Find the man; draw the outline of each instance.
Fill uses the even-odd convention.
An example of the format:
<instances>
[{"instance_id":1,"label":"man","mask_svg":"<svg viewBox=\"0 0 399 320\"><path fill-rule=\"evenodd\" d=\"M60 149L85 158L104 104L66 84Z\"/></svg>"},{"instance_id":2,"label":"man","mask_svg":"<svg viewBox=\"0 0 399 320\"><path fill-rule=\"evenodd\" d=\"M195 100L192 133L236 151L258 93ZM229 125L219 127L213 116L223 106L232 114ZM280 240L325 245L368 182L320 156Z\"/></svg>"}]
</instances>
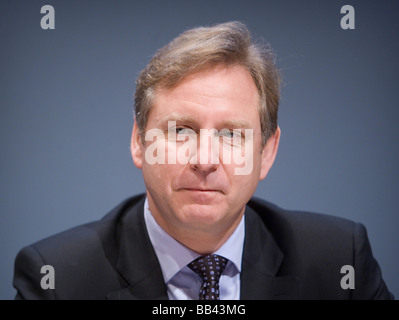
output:
<instances>
[{"instance_id":1,"label":"man","mask_svg":"<svg viewBox=\"0 0 399 320\"><path fill-rule=\"evenodd\" d=\"M249 32L242 23L232 22L211 27L188 30L158 51L138 77L135 98L135 117L131 141L131 151L134 164L142 170L147 193L127 199L101 220L72 229L24 248L16 258L14 284L19 299L393 299L382 278L380 269L372 254L365 228L361 225L344 219L312 213L285 211L263 200L252 198L259 181L265 178L275 159L280 139L280 129L277 124L279 93L279 75L269 49L252 43ZM40 271L44 265L53 267L53 288L43 288L43 275Z\"/></svg>"}]
</instances>

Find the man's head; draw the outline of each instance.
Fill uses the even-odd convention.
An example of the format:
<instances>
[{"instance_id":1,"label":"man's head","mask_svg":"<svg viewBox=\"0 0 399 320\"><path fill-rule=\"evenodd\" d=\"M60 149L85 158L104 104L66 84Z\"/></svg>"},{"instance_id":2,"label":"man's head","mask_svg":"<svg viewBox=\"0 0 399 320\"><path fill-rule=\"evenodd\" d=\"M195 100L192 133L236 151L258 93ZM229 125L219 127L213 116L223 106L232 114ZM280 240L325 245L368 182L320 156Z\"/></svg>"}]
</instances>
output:
<instances>
[{"instance_id":1,"label":"man's head","mask_svg":"<svg viewBox=\"0 0 399 320\"><path fill-rule=\"evenodd\" d=\"M206 28L198 28L187 31L159 51L139 76L136 91L136 117L132 135L131 149L134 164L142 170L151 212L158 223L178 241L199 252L210 252L218 248L235 229L241 219L246 204L255 191L259 180L265 178L274 161L278 147L280 131L277 125L277 115L279 95L279 82L278 73L269 50L252 45L248 30L241 23L233 22ZM252 164L251 171L245 175L236 175L235 171L240 164L226 161L223 153L227 148L246 158L251 158ZM178 154L182 150L189 160L185 163L168 163L169 156ZM166 163L149 163L148 154L165 157ZM146 139L149 132L159 132L152 144ZM222 142L216 149L212 144L215 137ZM221 158L219 162L211 161L214 156ZM234 129L240 129L238 137L234 133ZM169 127L172 120L175 126ZM195 144L186 143L188 139ZM253 148L247 149L248 143ZM201 158L206 153L206 159ZM209 144L203 142L211 140Z\"/></svg>"},{"instance_id":2,"label":"man's head","mask_svg":"<svg viewBox=\"0 0 399 320\"><path fill-rule=\"evenodd\" d=\"M186 77L191 74L220 65L228 66L237 65L243 66L251 75L259 93L259 111L262 134L262 143L265 144L267 140L277 129L277 121L280 92L280 77L271 49L266 45L253 43L248 29L240 22L230 22L208 27L201 27L188 30L183 33L157 52L147 66L138 76L135 97L135 115L140 133L144 134L149 112L152 106L157 90L173 88Z\"/></svg>"}]
</instances>

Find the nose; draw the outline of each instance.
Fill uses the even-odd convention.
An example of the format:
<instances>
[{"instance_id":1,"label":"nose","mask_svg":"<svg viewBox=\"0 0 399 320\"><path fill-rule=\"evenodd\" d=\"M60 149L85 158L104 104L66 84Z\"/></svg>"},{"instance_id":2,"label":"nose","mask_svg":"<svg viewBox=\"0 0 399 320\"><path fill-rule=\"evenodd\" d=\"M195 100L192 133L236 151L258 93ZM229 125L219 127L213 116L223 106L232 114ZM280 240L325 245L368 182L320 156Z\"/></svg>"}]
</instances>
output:
<instances>
[{"instance_id":1,"label":"nose","mask_svg":"<svg viewBox=\"0 0 399 320\"><path fill-rule=\"evenodd\" d=\"M205 176L212 172L216 171L220 164L219 157L219 140L215 134L215 129L208 130L206 129L201 129L200 134L197 140L197 151L194 156L196 161L191 164L191 169Z\"/></svg>"}]
</instances>

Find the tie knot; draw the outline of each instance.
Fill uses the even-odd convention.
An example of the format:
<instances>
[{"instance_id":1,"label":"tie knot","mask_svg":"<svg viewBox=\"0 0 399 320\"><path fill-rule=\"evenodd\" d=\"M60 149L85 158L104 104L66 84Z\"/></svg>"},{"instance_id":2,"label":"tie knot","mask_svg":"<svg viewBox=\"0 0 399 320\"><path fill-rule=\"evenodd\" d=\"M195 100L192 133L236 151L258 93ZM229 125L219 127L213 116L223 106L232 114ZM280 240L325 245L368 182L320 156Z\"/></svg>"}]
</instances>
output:
<instances>
[{"instance_id":1,"label":"tie knot","mask_svg":"<svg viewBox=\"0 0 399 320\"><path fill-rule=\"evenodd\" d=\"M224 270L229 260L217 255L213 254L212 255L202 256L188 264L188 267L198 274L202 278L203 282L201 289L200 295L200 299L219 299L219 281L220 277Z\"/></svg>"},{"instance_id":2,"label":"tie knot","mask_svg":"<svg viewBox=\"0 0 399 320\"><path fill-rule=\"evenodd\" d=\"M218 255L212 254L213 255L202 256L191 262L188 266L195 272L200 275L203 280L209 282L215 281L218 282L227 264L228 260Z\"/></svg>"}]
</instances>

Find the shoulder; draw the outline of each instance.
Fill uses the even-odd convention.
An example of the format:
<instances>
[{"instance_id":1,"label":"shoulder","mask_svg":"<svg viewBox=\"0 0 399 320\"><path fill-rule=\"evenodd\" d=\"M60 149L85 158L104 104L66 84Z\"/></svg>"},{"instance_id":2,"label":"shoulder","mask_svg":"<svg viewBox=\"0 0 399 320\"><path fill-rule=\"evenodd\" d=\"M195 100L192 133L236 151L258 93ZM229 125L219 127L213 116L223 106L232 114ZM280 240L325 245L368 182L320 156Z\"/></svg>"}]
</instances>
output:
<instances>
[{"instance_id":1,"label":"shoulder","mask_svg":"<svg viewBox=\"0 0 399 320\"><path fill-rule=\"evenodd\" d=\"M302 297L319 299L323 296L327 299L393 299L393 295L389 291L383 279L379 264L375 259L372 252L366 229L363 224L339 217L317 213L285 210L267 201L257 198L252 198L248 205L253 210L248 210L251 216L249 220L253 229L258 224L263 225L272 236L284 255L284 262L280 269L280 274L295 274L301 281L301 291ZM342 276L341 268L348 265L353 267L355 274L356 290L343 290L340 284Z\"/></svg>"},{"instance_id":2,"label":"shoulder","mask_svg":"<svg viewBox=\"0 0 399 320\"><path fill-rule=\"evenodd\" d=\"M354 221L344 218L326 214L304 211L287 210L265 200L254 197L249 201L248 206L253 209L271 231L276 227L280 232L284 229L290 230L294 233L311 236L314 235L327 235L330 237L336 234L351 234L354 232L364 232L365 230L363 225Z\"/></svg>"},{"instance_id":3,"label":"shoulder","mask_svg":"<svg viewBox=\"0 0 399 320\"><path fill-rule=\"evenodd\" d=\"M99 220L74 227L41 240L29 246L35 249L43 256L50 256L54 259L63 260L67 258L70 259L75 256L80 255L84 255L88 251L93 252L93 247L99 247L106 248L114 242L111 240L117 236L119 228L125 220L135 214L135 206L144 199L143 195L131 197L122 202Z\"/></svg>"},{"instance_id":4,"label":"shoulder","mask_svg":"<svg viewBox=\"0 0 399 320\"><path fill-rule=\"evenodd\" d=\"M296 268L301 267L305 269L319 269L323 272L323 270L330 268L338 269L344 265L355 263L354 259L356 247L368 242L366 230L363 225L347 219L324 214L310 212L286 210L279 207L271 203L254 197L247 205L253 209L252 214L253 226L258 223L265 227L285 256L286 261L292 261L289 267Z\"/></svg>"},{"instance_id":5,"label":"shoulder","mask_svg":"<svg viewBox=\"0 0 399 320\"><path fill-rule=\"evenodd\" d=\"M69 292L81 286L77 284L92 284L99 283L99 287L117 287L120 282L119 276L113 268L117 260L121 234L127 219L133 222L139 218L138 211L140 204L144 199L143 194L125 200L106 215L100 220L81 225L51 236L22 248L16 256L14 270L14 286L18 292L19 298L30 299L44 298L43 293L51 299L51 291L40 290L41 268L47 264L55 270L56 278L57 293L67 296L71 296L79 298L80 294L86 297L88 292ZM90 294L96 297L96 290L91 290ZM59 295L58 299L64 297ZM102 290L97 290L98 294Z\"/></svg>"}]
</instances>

